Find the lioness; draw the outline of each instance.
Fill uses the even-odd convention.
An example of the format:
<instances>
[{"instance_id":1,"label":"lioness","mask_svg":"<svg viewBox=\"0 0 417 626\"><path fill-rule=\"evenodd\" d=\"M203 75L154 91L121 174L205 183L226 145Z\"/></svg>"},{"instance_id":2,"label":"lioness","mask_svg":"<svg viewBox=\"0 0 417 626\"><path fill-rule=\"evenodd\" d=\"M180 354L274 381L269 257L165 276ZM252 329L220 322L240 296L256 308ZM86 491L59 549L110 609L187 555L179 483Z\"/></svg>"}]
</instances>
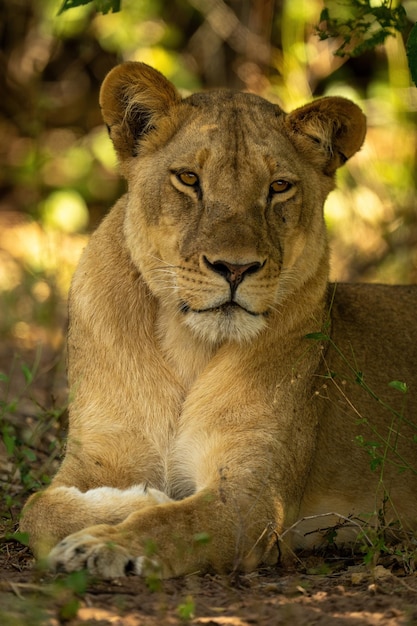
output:
<instances>
[{"instance_id":1,"label":"lioness","mask_svg":"<svg viewBox=\"0 0 417 626\"><path fill-rule=\"evenodd\" d=\"M404 531L414 531L417 520L417 444L413 441L416 404L413 394L417 372L417 288L373 285L328 285L329 254L322 206L334 183L335 171L361 147L365 134L365 117L355 104L340 97L325 97L289 113L255 95L224 90L201 93L182 99L172 84L157 71L139 62L118 65L105 79L100 96L102 111L129 188L92 236L73 279L70 297L69 357L70 423L66 456L50 487L28 499L20 529L28 533L33 551L57 570L71 571L83 568L105 578L157 570L161 576L175 576L195 571L249 569L291 554L295 548L320 544L325 533L317 531L338 523L337 541L352 540L359 527L384 516L386 523L397 521ZM407 383L409 394L402 393L388 384L394 380Z\"/></svg>"}]
</instances>

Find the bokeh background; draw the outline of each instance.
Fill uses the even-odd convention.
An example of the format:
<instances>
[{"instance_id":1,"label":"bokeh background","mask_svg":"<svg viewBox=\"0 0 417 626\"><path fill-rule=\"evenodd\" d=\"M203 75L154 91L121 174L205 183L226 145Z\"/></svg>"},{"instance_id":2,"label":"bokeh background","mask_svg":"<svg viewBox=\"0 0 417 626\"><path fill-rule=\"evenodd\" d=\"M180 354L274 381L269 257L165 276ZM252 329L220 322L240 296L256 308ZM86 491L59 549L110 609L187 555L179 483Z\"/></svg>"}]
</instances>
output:
<instances>
[{"instance_id":1,"label":"bokeh background","mask_svg":"<svg viewBox=\"0 0 417 626\"><path fill-rule=\"evenodd\" d=\"M325 210L333 249L332 279L416 283L417 276L416 161L416 88L411 86L404 44L406 33L388 38L385 44L352 59L336 57L337 40L320 41L316 31L324 4L321 0L123 0L120 13L98 14L92 4L57 14L62 0L0 0L0 345L31 349L40 343L59 348L65 331L66 297L72 271L90 233L123 190L112 147L101 120L98 104L99 86L109 69L122 60L139 60L151 64L170 78L185 94L196 89L226 86L254 91L291 109L316 96L335 94L351 97L368 115L369 131L365 147L338 175L338 190L332 193ZM417 1L404 2L410 25L417 19Z\"/></svg>"}]
</instances>

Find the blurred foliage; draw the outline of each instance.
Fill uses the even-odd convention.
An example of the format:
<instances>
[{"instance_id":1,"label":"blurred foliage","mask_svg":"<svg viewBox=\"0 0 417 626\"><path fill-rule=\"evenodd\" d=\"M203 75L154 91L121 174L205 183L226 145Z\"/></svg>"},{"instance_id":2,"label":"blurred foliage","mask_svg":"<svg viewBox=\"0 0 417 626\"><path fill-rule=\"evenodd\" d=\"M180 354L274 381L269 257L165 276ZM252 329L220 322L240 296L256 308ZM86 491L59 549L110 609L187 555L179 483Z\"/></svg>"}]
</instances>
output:
<instances>
[{"instance_id":1,"label":"blurred foliage","mask_svg":"<svg viewBox=\"0 0 417 626\"><path fill-rule=\"evenodd\" d=\"M334 53L342 57L347 55L355 57L384 43L387 37L393 36L407 28L408 23L406 10L402 4L395 6L391 0L382 0L376 3L372 0L325 0L326 5L321 14L317 32L320 39L337 38L342 42ZM413 82L417 85L417 22L409 34L406 47L409 67Z\"/></svg>"},{"instance_id":2,"label":"blurred foliage","mask_svg":"<svg viewBox=\"0 0 417 626\"><path fill-rule=\"evenodd\" d=\"M344 45L343 35L321 40L316 31L321 17L338 17L322 12L337 3L321 0L171 0L123 0L121 12L112 0L95 0L76 7L77 0L0 0L2 19L0 26L0 136L0 333L28 347L40 341L58 344L61 339L66 297L71 274L90 232L125 188L118 175L113 149L103 126L98 105L99 86L107 72L117 63L126 59L143 61L159 69L185 94L197 89L228 86L258 93L290 109L315 96L338 94L352 98L367 112L369 130L363 150L339 172L338 190L332 193L325 210L333 246L333 278L406 283L417 279L416 160L416 89L411 87L404 41L417 18L417 2L412 0L393 7L401 19L408 14L402 35L393 28L393 36L356 58L334 54ZM372 0L369 4L374 15L387 4L384 0ZM348 0L336 4L341 12ZM366 0L354 0L363 6Z\"/></svg>"},{"instance_id":3,"label":"blurred foliage","mask_svg":"<svg viewBox=\"0 0 417 626\"><path fill-rule=\"evenodd\" d=\"M408 61L412 78L415 85L417 86L417 22L412 29L409 35L406 46L407 52Z\"/></svg>"},{"instance_id":4,"label":"blurred foliage","mask_svg":"<svg viewBox=\"0 0 417 626\"><path fill-rule=\"evenodd\" d=\"M318 34L321 40L331 37L341 38L342 42L334 54L341 56L358 56L366 51L384 43L388 36L395 36L396 31L402 31L407 25L406 9L401 5L397 6L392 6L392 0L383 0L380 4L376 4L371 0L326 0L326 5L320 16L320 23L318 27Z\"/></svg>"}]
</instances>

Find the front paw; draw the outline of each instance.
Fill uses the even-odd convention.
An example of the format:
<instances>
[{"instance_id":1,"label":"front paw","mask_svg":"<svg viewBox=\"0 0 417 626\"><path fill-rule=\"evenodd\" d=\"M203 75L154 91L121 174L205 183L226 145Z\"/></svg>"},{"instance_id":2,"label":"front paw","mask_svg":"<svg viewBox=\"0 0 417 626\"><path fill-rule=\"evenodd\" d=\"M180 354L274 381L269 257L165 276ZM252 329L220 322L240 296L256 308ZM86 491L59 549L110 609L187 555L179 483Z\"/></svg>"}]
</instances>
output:
<instances>
[{"instance_id":1,"label":"front paw","mask_svg":"<svg viewBox=\"0 0 417 626\"><path fill-rule=\"evenodd\" d=\"M54 547L48 556L47 563L51 570L57 572L71 572L86 569L94 576L106 579L110 579L128 575L142 575L145 567L145 556L135 557L125 548L114 542L110 539L106 540L102 537L95 537L87 532L76 533L67 537Z\"/></svg>"}]
</instances>

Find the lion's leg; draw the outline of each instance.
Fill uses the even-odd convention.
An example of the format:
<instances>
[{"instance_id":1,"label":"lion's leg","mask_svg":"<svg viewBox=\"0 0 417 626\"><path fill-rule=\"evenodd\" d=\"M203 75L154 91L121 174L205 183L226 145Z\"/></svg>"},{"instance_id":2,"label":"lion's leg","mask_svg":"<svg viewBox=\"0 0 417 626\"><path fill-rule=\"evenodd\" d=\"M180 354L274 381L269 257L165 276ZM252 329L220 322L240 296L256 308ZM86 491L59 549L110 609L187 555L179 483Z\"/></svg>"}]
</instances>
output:
<instances>
[{"instance_id":1,"label":"lion's leg","mask_svg":"<svg viewBox=\"0 0 417 626\"><path fill-rule=\"evenodd\" d=\"M292 484L289 488L274 460L276 456L264 434L251 432L251 449L247 443L247 438L235 430L228 435L221 425L222 433L193 431L193 436L185 435L175 454L175 466L194 483L197 492L181 500L165 503L133 513L120 524L91 526L66 538L52 550L48 560L52 569L72 571L87 567L92 574L105 578L110 578L128 573L146 574L149 560L153 569L156 562L160 576L167 577L205 570L228 571L235 569L252 569L265 559L276 544L275 529L279 534L291 513L290 508L297 505L298 494Z\"/></svg>"},{"instance_id":2,"label":"lion's leg","mask_svg":"<svg viewBox=\"0 0 417 626\"><path fill-rule=\"evenodd\" d=\"M125 521L114 526L102 525L87 528L64 539L50 553L48 560L52 569L68 572L86 568L94 575L109 578L131 574L146 575L149 566L164 578L212 568L218 571L249 568L253 568L260 560L273 540L271 531L273 518L272 503L269 511L265 511L265 500L261 503L259 499L237 496L225 503L222 495L211 490L204 490L181 501L167 503L131 514Z\"/></svg>"},{"instance_id":3,"label":"lion's leg","mask_svg":"<svg viewBox=\"0 0 417 626\"><path fill-rule=\"evenodd\" d=\"M250 383L250 402L241 410L241 385L234 385L235 369L226 363L223 371L216 370L208 383L195 388L188 398L181 416L181 428L170 451L166 482L172 486L186 485L189 493L193 487L196 493L181 500L161 504L133 513L121 523L90 526L66 538L52 550L49 559L50 567L70 572L85 567L95 575L109 578L127 573L146 574L148 558L153 568L157 562L162 577L175 576L202 570L230 571L235 568L252 569L274 552L277 537L296 520L315 445L316 429L315 415L311 411L309 422L305 422L303 411L297 411L294 405L298 386L304 394L303 378L288 382L288 389L282 384L274 403L266 403L264 399L267 395L258 378L256 386Z\"/></svg>"},{"instance_id":4,"label":"lion's leg","mask_svg":"<svg viewBox=\"0 0 417 626\"><path fill-rule=\"evenodd\" d=\"M43 492L33 495L28 501L24 509L20 525L20 531L28 533L30 546L37 557L42 558L64 537L89 526L105 523L111 525L119 523L128 517L132 512L165 502L169 502L170 498L156 489L146 488L142 485L136 485L126 489L119 489L111 487L100 487L82 492L74 486L52 486Z\"/></svg>"}]
</instances>

